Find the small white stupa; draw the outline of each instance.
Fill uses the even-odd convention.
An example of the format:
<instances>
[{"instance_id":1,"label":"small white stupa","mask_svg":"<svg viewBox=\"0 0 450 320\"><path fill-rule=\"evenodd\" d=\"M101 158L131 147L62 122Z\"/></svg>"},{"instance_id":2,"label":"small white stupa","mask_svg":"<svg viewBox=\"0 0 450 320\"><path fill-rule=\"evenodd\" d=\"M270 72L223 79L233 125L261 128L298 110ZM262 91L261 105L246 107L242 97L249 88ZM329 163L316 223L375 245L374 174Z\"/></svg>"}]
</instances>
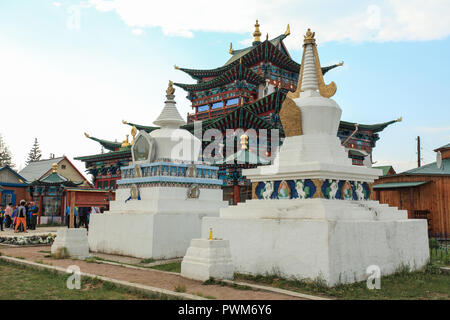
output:
<instances>
[{"instance_id":1,"label":"small white stupa","mask_svg":"<svg viewBox=\"0 0 450 320\"><path fill-rule=\"evenodd\" d=\"M203 218L202 235L205 239L211 227L217 237L229 240L234 270L241 273L254 274L276 273L286 277L322 279L330 286L364 280L369 266L379 266L382 276L392 273L405 264L414 270L424 267L429 258L426 220L408 220L406 211L391 207L372 200L372 182L381 174L381 170L352 165L338 137L337 132L342 111L336 102L330 98L337 91L334 82L326 86L324 82L313 32L308 29L304 41L304 49L297 90L288 94L279 113L286 137L272 165L245 170L243 174L252 181L253 199L233 207L221 209L219 218Z\"/></svg>"},{"instance_id":2,"label":"small white stupa","mask_svg":"<svg viewBox=\"0 0 450 320\"><path fill-rule=\"evenodd\" d=\"M218 216L220 208L227 206L227 202L223 201L221 186L223 182L218 179L218 167L209 166L198 161L201 150L201 141L186 130L179 127L184 123L175 105L174 96L175 90L170 82L167 91L165 106L154 124L159 125L160 129L154 130L150 134L143 130L139 132L131 149L133 164L121 168L122 179L117 182L116 199L110 203L110 210L101 215L92 215L88 239L91 251L154 259L180 257L185 254L191 239L201 237L201 218L208 216Z\"/></svg>"}]
</instances>

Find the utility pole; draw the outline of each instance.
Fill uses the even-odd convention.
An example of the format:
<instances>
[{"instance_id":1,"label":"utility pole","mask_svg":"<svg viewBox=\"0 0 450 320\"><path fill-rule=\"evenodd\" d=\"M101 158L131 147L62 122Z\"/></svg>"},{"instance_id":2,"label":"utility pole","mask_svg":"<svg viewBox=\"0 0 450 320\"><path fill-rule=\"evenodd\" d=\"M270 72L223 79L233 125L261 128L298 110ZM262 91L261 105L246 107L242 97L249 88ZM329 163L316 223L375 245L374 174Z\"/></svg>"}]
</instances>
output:
<instances>
[{"instance_id":1,"label":"utility pole","mask_svg":"<svg viewBox=\"0 0 450 320\"><path fill-rule=\"evenodd\" d=\"M421 165L421 155L420 140L420 136L417 136L417 163L419 168Z\"/></svg>"}]
</instances>

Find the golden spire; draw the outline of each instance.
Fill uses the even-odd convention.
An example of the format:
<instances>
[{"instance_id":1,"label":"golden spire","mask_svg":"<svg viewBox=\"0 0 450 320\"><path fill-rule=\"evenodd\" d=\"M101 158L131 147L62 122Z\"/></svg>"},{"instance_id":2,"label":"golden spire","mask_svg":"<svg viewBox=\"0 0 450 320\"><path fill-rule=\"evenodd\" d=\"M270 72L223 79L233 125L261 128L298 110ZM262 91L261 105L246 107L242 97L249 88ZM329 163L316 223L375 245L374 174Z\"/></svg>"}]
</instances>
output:
<instances>
[{"instance_id":1,"label":"golden spire","mask_svg":"<svg viewBox=\"0 0 450 320\"><path fill-rule=\"evenodd\" d=\"M269 37L268 33L266 33L266 41L267 41Z\"/></svg>"},{"instance_id":2,"label":"golden spire","mask_svg":"<svg viewBox=\"0 0 450 320\"><path fill-rule=\"evenodd\" d=\"M89 134L88 135L85 131L84 136L85 134L86 138L89 138L90 137Z\"/></svg>"},{"instance_id":3,"label":"golden spire","mask_svg":"<svg viewBox=\"0 0 450 320\"><path fill-rule=\"evenodd\" d=\"M290 27L288 23L287 28L284 34L286 36L290 35Z\"/></svg>"},{"instance_id":4,"label":"golden spire","mask_svg":"<svg viewBox=\"0 0 450 320\"><path fill-rule=\"evenodd\" d=\"M402 121L402 117L399 118L395 120L398 122L401 122Z\"/></svg>"},{"instance_id":5,"label":"golden spire","mask_svg":"<svg viewBox=\"0 0 450 320\"><path fill-rule=\"evenodd\" d=\"M232 54L233 50L232 43L230 43L229 52L229 54Z\"/></svg>"},{"instance_id":6,"label":"golden spire","mask_svg":"<svg viewBox=\"0 0 450 320\"><path fill-rule=\"evenodd\" d=\"M310 43L315 44L315 40L314 35L315 37L315 32L311 32L311 30L312 29L308 28L306 34L304 36L304 45L308 44Z\"/></svg>"},{"instance_id":7,"label":"golden spire","mask_svg":"<svg viewBox=\"0 0 450 320\"><path fill-rule=\"evenodd\" d=\"M166 92L167 95L173 95L175 92L175 88L173 88L173 82L169 80L169 84L167 89Z\"/></svg>"},{"instance_id":8,"label":"golden spire","mask_svg":"<svg viewBox=\"0 0 450 320\"><path fill-rule=\"evenodd\" d=\"M135 137L137 133L137 129L134 125L131 130L132 139L131 144L132 145L133 145L135 141Z\"/></svg>"},{"instance_id":9,"label":"golden spire","mask_svg":"<svg viewBox=\"0 0 450 320\"><path fill-rule=\"evenodd\" d=\"M248 140L248 136L245 134L244 134L240 136L241 149L247 149L248 147L247 148Z\"/></svg>"},{"instance_id":10,"label":"golden spire","mask_svg":"<svg viewBox=\"0 0 450 320\"><path fill-rule=\"evenodd\" d=\"M256 20L255 29L255 30L253 34L254 38L254 42L260 42L260 39L261 33L259 29L260 25L259 26L258 20Z\"/></svg>"},{"instance_id":11,"label":"golden spire","mask_svg":"<svg viewBox=\"0 0 450 320\"><path fill-rule=\"evenodd\" d=\"M57 172L57 165L58 167L57 163L53 163L52 166L52 172L55 173Z\"/></svg>"}]
</instances>

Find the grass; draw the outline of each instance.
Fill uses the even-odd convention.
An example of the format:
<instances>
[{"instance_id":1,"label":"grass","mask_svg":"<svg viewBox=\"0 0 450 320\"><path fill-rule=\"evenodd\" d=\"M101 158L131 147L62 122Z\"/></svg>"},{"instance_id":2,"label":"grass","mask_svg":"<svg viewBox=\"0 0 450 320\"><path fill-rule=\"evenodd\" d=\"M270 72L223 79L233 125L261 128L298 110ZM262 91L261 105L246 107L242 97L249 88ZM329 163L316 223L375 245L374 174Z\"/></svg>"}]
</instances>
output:
<instances>
[{"instance_id":1,"label":"grass","mask_svg":"<svg viewBox=\"0 0 450 320\"><path fill-rule=\"evenodd\" d=\"M117 300L121 299L130 300L145 300L168 299L166 295L144 293L139 291L116 286L115 284L85 277L82 278L80 290L68 290L66 284L67 280L70 275L64 275L48 270L38 270L3 261L0 261L0 300L21 300L25 299L38 300L93 300L112 299Z\"/></svg>"},{"instance_id":2,"label":"grass","mask_svg":"<svg viewBox=\"0 0 450 320\"><path fill-rule=\"evenodd\" d=\"M66 259L70 257L70 256L68 252L67 248L63 247L59 248L58 248L54 254L51 254L51 257L55 259Z\"/></svg>"},{"instance_id":3,"label":"grass","mask_svg":"<svg viewBox=\"0 0 450 320\"><path fill-rule=\"evenodd\" d=\"M181 262L175 262L171 263L152 266L151 268L153 269L170 272L181 273Z\"/></svg>"},{"instance_id":4,"label":"grass","mask_svg":"<svg viewBox=\"0 0 450 320\"><path fill-rule=\"evenodd\" d=\"M144 259L139 262L142 264L146 264L153 263L155 260L152 258L147 258L149 259Z\"/></svg>"},{"instance_id":5,"label":"grass","mask_svg":"<svg viewBox=\"0 0 450 320\"><path fill-rule=\"evenodd\" d=\"M176 292L185 293L186 291L186 286L182 284L179 284L175 286L174 291Z\"/></svg>"},{"instance_id":6,"label":"grass","mask_svg":"<svg viewBox=\"0 0 450 320\"><path fill-rule=\"evenodd\" d=\"M423 271L410 272L405 268L400 268L397 273L387 276L381 278L381 290L369 290L365 281L352 284L339 285L329 289L321 279L310 281L295 279L285 279L276 274L272 275L255 275L257 276L239 274L235 274L235 280L241 280L268 285L279 288L304 293L308 293L314 295L330 297L336 299L361 299L365 300L392 299L394 300L399 299L403 300L410 299L450 299L450 276L441 272L437 266L429 264Z\"/></svg>"}]
</instances>

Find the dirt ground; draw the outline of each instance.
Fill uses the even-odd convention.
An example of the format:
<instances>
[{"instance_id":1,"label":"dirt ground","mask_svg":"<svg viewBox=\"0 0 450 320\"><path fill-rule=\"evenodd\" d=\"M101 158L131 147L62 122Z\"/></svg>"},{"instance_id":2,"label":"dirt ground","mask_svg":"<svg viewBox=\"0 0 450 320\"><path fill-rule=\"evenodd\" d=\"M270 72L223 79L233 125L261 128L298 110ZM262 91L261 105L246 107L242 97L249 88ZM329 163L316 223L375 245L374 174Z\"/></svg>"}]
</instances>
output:
<instances>
[{"instance_id":1,"label":"dirt ground","mask_svg":"<svg viewBox=\"0 0 450 320\"><path fill-rule=\"evenodd\" d=\"M66 268L71 265L77 265L82 272L108 277L119 280L161 288L174 291L177 286L186 286L186 293L214 297L220 300L229 300L233 299L242 300L303 300L303 299L282 294L271 292L236 289L228 286L212 285L203 285L202 282L183 278L179 275L171 274L156 270L141 270L106 264L90 263L81 260L63 259L60 260L44 257L49 254L41 251L50 251L50 246L37 246L33 247L0 247L0 252L4 255L15 257L20 257L33 262L42 262L56 266Z\"/></svg>"}]
</instances>

